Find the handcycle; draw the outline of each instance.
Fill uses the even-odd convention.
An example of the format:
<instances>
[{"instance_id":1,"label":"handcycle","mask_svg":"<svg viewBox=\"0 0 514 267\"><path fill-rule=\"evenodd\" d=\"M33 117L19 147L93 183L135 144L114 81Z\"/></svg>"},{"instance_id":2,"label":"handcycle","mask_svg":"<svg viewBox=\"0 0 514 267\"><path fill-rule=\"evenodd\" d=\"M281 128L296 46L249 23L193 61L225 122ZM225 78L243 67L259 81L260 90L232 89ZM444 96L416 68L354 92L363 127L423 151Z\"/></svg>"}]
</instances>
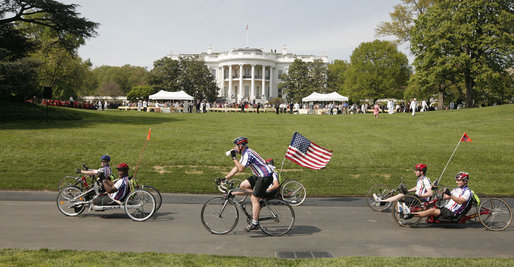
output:
<instances>
[{"instance_id":1,"label":"handcycle","mask_svg":"<svg viewBox=\"0 0 514 267\"><path fill-rule=\"evenodd\" d=\"M400 182L396 188L390 189L385 185L382 184L374 185L370 188L366 195L366 200L369 207L374 211L382 211L386 210L392 206L393 202L376 202L373 197L373 194L375 194L382 199L386 199L394 196L399 193L402 193L406 195L409 193L407 188L404 182L404 178L402 177ZM432 185L433 192L439 188L443 185L438 185L436 181Z\"/></svg>"},{"instance_id":2,"label":"handcycle","mask_svg":"<svg viewBox=\"0 0 514 267\"><path fill-rule=\"evenodd\" d=\"M450 220L441 220L432 216L426 217L426 223L450 223L463 224L470 220L478 218L480 222L487 230L496 231L501 231L506 229L512 223L512 213L511 208L507 202L499 198L487 198L483 201L481 201L477 194L472 193L472 197L471 201L459 216ZM418 198L414 196L405 196L399 199L392 210L392 215L395 222L402 226L413 226L417 224L421 221L422 217L414 217L407 219L402 216L398 211L397 206L403 203L409 208L411 213L426 210L433 207L441 207L443 200L443 196L442 192L437 192L436 197L429 201L423 202Z\"/></svg>"},{"instance_id":3,"label":"handcycle","mask_svg":"<svg viewBox=\"0 0 514 267\"><path fill-rule=\"evenodd\" d=\"M70 187L70 186L79 188L83 191L88 190L92 187L92 184L88 183L87 179L87 175L83 175L79 176L65 176L59 181L58 186L58 191L66 187ZM156 203L156 207L155 211L159 210L161 206L162 202L162 197L160 192L155 188L149 185L137 184L133 176L130 176L129 179L131 183L132 190L137 189L141 189L147 191L151 193L155 199ZM84 170L90 170L86 165L82 165Z\"/></svg>"},{"instance_id":4,"label":"handcycle","mask_svg":"<svg viewBox=\"0 0 514 267\"><path fill-rule=\"evenodd\" d=\"M203 206L201 210L201 219L202 223L207 230L213 234L222 235L230 232L237 226L239 219L239 214L238 207L247 218L247 223L251 223L252 217L251 211L247 211L245 203L236 202L232 193L239 190L234 188L234 183L229 181L222 181L219 177L214 181L219 190L223 192L224 196L216 197L209 199ZM293 227L295 220L295 214L293 208L286 202L280 199L274 198L262 198L260 202L261 207L259 221L259 228L266 234L272 236L279 236L287 234Z\"/></svg>"},{"instance_id":5,"label":"handcycle","mask_svg":"<svg viewBox=\"0 0 514 267\"><path fill-rule=\"evenodd\" d=\"M65 186L64 188L60 189L56 200L59 211L65 215L73 217L80 215L87 207L89 210L100 211L119 209L124 209L126 214L134 221L142 222L150 218L156 212L156 202L154 197L150 192L139 189L134 190L128 193L124 200L117 205L104 205L106 206L93 205L93 200L104 192L102 184L98 181L96 181L96 176L91 176L91 184L86 183L89 188L84 190L76 186Z\"/></svg>"},{"instance_id":6,"label":"handcycle","mask_svg":"<svg viewBox=\"0 0 514 267\"><path fill-rule=\"evenodd\" d=\"M299 206L305 201L306 197L306 190L303 184L293 179L285 178L287 179L282 179L281 173L277 172L279 179L280 185L279 190L279 194L280 198L288 203L292 206ZM238 188L242 182L242 180L237 178L229 180L234 184L234 188ZM246 199L248 195L239 195L234 198L235 201L242 202ZM274 164L272 159L267 160L269 165L273 166L274 170Z\"/></svg>"}]
</instances>

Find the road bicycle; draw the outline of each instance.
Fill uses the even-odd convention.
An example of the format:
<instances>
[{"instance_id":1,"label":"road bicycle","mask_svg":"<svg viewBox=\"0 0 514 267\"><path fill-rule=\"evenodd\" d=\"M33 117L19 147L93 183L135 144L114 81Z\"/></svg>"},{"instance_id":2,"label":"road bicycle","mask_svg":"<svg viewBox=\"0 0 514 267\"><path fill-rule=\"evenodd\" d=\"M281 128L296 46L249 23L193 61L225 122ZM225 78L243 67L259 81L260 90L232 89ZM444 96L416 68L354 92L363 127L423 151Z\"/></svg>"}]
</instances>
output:
<instances>
[{"instance_id":1,"label":"road bicycle","mask_svg":"<svg viewBox=\"0 0 514 267\"><path fill-rule=\"evenodd\" d=\"M75 186L67 186L59 190L56 201L59 211L65 215L73 217L80 215L87 207L89 210L100 211L119 209L124 209L126 214L133 220L140 222L147 220L155 213L156 207L156 202L154 196L148 191L139 189L129 192L125 198L119 201L118 205L104 205L106 206L93 205L93 200L105 192L101 183L96 180L95 176L91 176L91 181L88 185L89 189L85 190Z\"/></svg>"},{"instance_id":2,"label":"road bicycle","mask_svg":"<svg viewBox=\"0 0 514 267\"><path fill-rule=\"evenodd\" d=\"M470 220L478 218L480 222L487 230L496 231L501 231L506 229L512 223L512 210L508 203L502 199L498 198L487 198L483 201L473 192L471 201L462 213L458 216L450 220L442 220L432 216L426 217L426 223L450 223L463 224ZM443 194L444 190L437 193L435 198L427 202L423 202L418 198L414 196L404 196L397 201L392 211L393 220L401 226L413 226L417 224L421 221L422 217L414 217L407 219L399 212L397 206L405 204L410 210L410 212L417 212L426 210L434 207L438 207L442 206Z\"/></svg>"},{"instance_id":3,"label":"road bicycle","mask_svg":"<svg viewBox=\"0 0 514 267\"><path fill-rule=\"evenodd\" d=\"M74 187L78 188L83 191L89 190L92 186L92 183L88 183L87 175L83 175L79 176L65 176L59 181L58 186L58 191L66 187ZM132 185L132 190L137 189L141 189L150 192L154 196L156 203L156 211L159 210L162 204L162 196L160 192L155 188L151 186L142 184L140 185L136 183L135 179L134 179L130 175L129 179ZM83 164L83 170L90 170L90 168Z\"/></svg>"},{"instance_id":4,"label":"road bicycle","mask_svg":"<svg viewBox=\"0 0 514 267\"><path fill-rule=\"evenodd\" d=\"M291 179L285 178L287 179L282 179L280 173L278 173L279 177L280 187L279 186L278 196L283 200L290 204L292 206L299 206L305 201L306 197L306 190L303 184L298 181ZM239 188L240 185L243 180L235 178L228 181L234 183L234 188ZM234 197L235 201L242 203L246 199L248 195L238 195Z\"/></svg>"},{"instance_id":5,"label":"road bicycle","mask_svg":"<svg viewBox=\"0 0 514 267\"><path fill-rule=\"evenodd\" d=\"M203 206L201 210L201 219L202 223L207 230L213 234L222 235L230 232L237 226L239 219L239 208L246 217L247 223L251 223L252 217L251 210L247 211L245 203L234 201L234 196L232 193L240 190L234 188L234 184L229 181L223 181L219 178L216 178L215 183L219 190L223 192L224 196L216 197L209 199ZM260 202L261 207L259 221L259 228L266 234L272 236L279 236L287 234L293 227L295 220L295 214L293 208L286 202L280 199L274 198L263 198Z\"/></svg>"}]
</instances>

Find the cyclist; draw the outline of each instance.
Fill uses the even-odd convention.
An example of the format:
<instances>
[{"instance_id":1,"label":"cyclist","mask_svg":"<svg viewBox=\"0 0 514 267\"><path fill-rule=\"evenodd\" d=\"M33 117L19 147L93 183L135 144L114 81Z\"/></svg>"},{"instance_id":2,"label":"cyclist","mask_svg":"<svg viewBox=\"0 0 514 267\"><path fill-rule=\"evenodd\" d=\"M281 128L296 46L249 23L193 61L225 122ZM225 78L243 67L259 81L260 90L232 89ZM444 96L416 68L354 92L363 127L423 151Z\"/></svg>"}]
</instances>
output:
<instances>
[{"instance_id":1,"label":"cyclist","mask_svg":"<svg viewBox=\"0 0 514 267\"><path fill-rule=\"evenodd\" d=\"M93 205L113 205L120 204L123 199L129 192L129 182L128 175L129 167L126 163L121 163L116 167L118 172L119 179L116 180L116 182L112 182L111 180L103 178L98 178L107 193L102 194L96 197L93 201Z\"/></svg>"},{"instance_id":2,"label":"cyclist","mask_svg":"<svg viewBox=\"0 0 514 267\"><path fill-rule=\"evenodd\" d=\"M245 170L248 166L251 168L253 175L241 183L240 187L244 192L234 192L234 194L244 194L251 193L252 211L252 222L246 227L246 231L254 230L259 228L260 199L266 197L267 189L271 184L278 184L278 180L274 183L273 174L273 170L268 166L263 158L256 152L248 147L248 139L244 137L238 137L233 141L234 145L234 149L230 153L235 166L224 178L229 179L236 174ZM241 155L240 160L237 160L236 153Z\"/></svg>"},{"instance_id":3,"label":"cyclist","mask_svg":"<svg viewBox=\"0 0 514 267\"><path fill-rule=\"evenodd\" d=\"M451 191L447 188L446 188L443 195L443 199L449 200L444 207L440 208L434 207L424 211L410 213L408 206L407 208L404 202L403 205L398 205L398 211L405 219L409 219L415 216L420 217L435 216L436 219L443 220L450 220L456 218L465 210L470 203L472 197L472 193L470 189L467 185L469 178L469 174L466 172L460 172L455 176L457 187Z\"/></svg>"},{"instance_id":4,"label":"cyclist","mask_svg":"<svg viewBox=\"0 0 514 267\"><path fill-rule=\"evenodd\" d=\"M415 192L415 195L419 197L423 200L428 201L433 194L432 187L430 179L426 176L427 166L424 164L417 164L415 167L415 172L417 179L416 186L403 192L389 198L383 200L375 194L373 194L374 201L378 203L385 202L393 202L399 199L409 192Z\"/></svg>"},{"instance_id":5,"label":"cyclist","mask_svg":"<svg viewBox=\"0 0 514 267\"><path fill-rule=\"evenodd\" d=\"M111 168L109 164L110 164L111 157L108 155L104 155L100 158L101 162L101 168L97 170L86 170L76 169L76 172L92 176L93 175L98 175L99 178L103 179L107 179L111 180L113 177Z\"/></svg>"}]
</instances>

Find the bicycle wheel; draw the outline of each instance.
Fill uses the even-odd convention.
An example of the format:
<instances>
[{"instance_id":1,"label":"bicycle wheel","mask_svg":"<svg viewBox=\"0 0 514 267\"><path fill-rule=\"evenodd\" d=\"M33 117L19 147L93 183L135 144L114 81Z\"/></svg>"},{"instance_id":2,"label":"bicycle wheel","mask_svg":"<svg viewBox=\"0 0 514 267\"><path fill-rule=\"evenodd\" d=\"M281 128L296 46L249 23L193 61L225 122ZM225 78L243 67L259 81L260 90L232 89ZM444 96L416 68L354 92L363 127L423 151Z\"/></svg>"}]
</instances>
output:
<instances>
[{"instance_id":1,"label":"bicycle wheel","mask_svg":"<svg viewBox=\"0 0 514 267\"><path fill-rule=\"evenodd\" d=\"M69 176L65 176L59 181L58 186L58 190L60 190L66 187L70 187L71 186L83 189L83 185L82 182L81 177Z\"/></svg>"},{"instance_id":2,"label":"bicycle wheel","mask_svg":"<svg viewBox=\"0 0 514 267\"><path fill-rule=\"evenodd\" d=\"M77 216L81 214L85 210L85 206L82 204L78 205L76 204L85 201L84 197L79 197L82 193L81 189L74 187L65 187L59 191L58 195L56 200L57 206L60 212L67 216Z\"/></svg>"},{"instance_id":3,"label":"bicycle wheel","mask_svg":"<svg viewBox=\"0 0 514 267\"><path fill-rule=\"evenodd\" d=\"M142 185L144 186L141 186L141 189L145 190L151 193L153 197L154 197L156 202L156 206L155 211L157 211L160 209L162 202L162 197L159 191L155 188L151 186L146 185Z\"/></svg>"},{"instance_id":4,"label":"bicycle wheel","mask_svg":"<svg viewBox=\"0 0 514 267\"><path fill-rule=\"evenodd\" d=\"M144 221L150 218L154 214L156 206L156 202L154 197L150 192L143 190L135 190L128 195L124 203L124 208L126 213L132 220L140 222Z\"/></svg>"},{"instance_id":5,"label":"bicycle wheel","mask_svg":"<svg viewBox=\"0 0 514 267\"><path fill-rule=\"evenodd\" d=\"M412 226L418 224L421 219L421 217L413 217L408 219L404 218L404 217L403 213L399 213L398 209L398 205L402 205L404 203L410 210L410 212L414 212L421 211L423 207L420 200L416 197L414 196L408 195L402 197L395 202L393 206L392 213L393 218L395 222L399 224L401 226Z\"/></svg>"},{"instance_id":6,"label":"bicycle wheel","mask_svg":"<svg viewBox=\"0 0 514 267\"><path fill-rule=\"evenodd\" d=\"M262 231L268 235L273 236L280 236L285 234L289 232L293 226L295 221L295 214L293 208L286 202L282 200L278 199L273 199L264 202L264 205L261 205L261 208L259 216L259 224Z\"/></svg>"},{"instance_id":7,"label":"bicycle wheel","mask_svg":"<svg viewBox=\"0 0 514 267\"><path fill-rule=\"evenodd\" d=\"M501 231L507 228L511 224L512 220L512 212L510 207L507 202L501 199L497 198L491 198L482 202L479 207L479 219L483 226L489 230L496 231Z\"/></svg>"},{"instance_id":8,"label":"bicycle wheel","mask_svg":"<svg viewBox=\"0 0 514 267\"><path fill-rule=\"evenodd\" d=\"M373 194L375 194L379 197L383 199L388 198L391 190L386 186L384 185L379 184L381 185L375 185L371 187L366 195L366 200L369 207L374 211L383 211L389 208L392 204L392 202L376 202L373 197Z\"/></svg>"},{"instance_id":9,"label":"bicycle wheel","mask_svg":"<svg viewBox=\"0 0 514 267\"><path fill-rule=\"evenodd\" d=\"M232 200L221 197L216 197L207 201L203 206L201 210L201 219L202 223L207 230L212 233L220 235L229 233L235 228L238 222L239 217L238 210L235 204Z\"/></svg>"},{"instance_id":10,"label":"bicycle wheel","mask_svg":"<svg viewBox=\"0 0 514 267\"><path fill-rule=\"evenodd\" d=\"M281 189L281 196L284 201L288 203L292 206L298 206L302 204L305 200L306 196L306 190L304 186L299 182L295 180L290 180L283 185Z\"/></svg>"},{"instance_id":11,"label":"bicycle wheel","mask_svg":"<svg viewBox=\"0 0 514 267\"><path fill-rule=\"evenodd\" d=\"M233 189L239 189L240 187L240 185L243 181L240 179L230 179L229 182L232 183L233 183ZM243 195L234 195L234 196L233 200L238 202L241 203L249 196L246 194Z\"/></svg>"}]
</instances>

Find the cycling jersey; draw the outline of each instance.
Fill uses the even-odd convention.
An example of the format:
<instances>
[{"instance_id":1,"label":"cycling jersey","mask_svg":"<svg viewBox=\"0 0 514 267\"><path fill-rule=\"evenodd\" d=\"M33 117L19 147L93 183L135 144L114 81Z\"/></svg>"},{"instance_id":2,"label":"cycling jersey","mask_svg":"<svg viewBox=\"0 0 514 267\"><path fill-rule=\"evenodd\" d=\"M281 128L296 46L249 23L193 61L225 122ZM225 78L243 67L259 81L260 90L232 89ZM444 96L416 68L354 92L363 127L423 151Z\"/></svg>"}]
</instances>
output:
<instances>
[{"instance_id":1,"label":"cycling jersey","mask_svg":"<svg viewBox=\"0 0 514 267\"><path fill-rule=\"evenodd\" d=\"M459 215L468 205L471 199L471 190L466 186L468 185L464 185L463 187L454 188L451 192L451 194L459 198L463 197L463 198L467 199L465 203L461 204L456 203L453 199L450 199L446 205L444 207L451 211L456 215Z\"/></svg>"},{"instance_id":2,"label":"cycling jersey","mask_svg":"<svg viewBox=\"0 0 514 267\"><path fill-rule=\"evenodd\" d=\"M115 200L121 200L125 197L129 190L129 181L127 176L124 177L119 179L114 183L114 187L117 188L117 191L109 194L110 197Z\"/></svg>"},{"instance_id":3,"label":"cycling jersey","mask_svg":"<svg viewBox=\"0 0 514 267\"><path fill-rule=\"evenodd\" d=\"M253 174L258 177L267 177L272 176L273 172L270 167L266 164L265 160L258 154L250 148L246 148L241 157L240 161L239 161L242 165L246 167L250 166L251 169Z\"/></svg>"},{"instance_id":4,"label":"cycling jersey","mask_svg":"<svg viewBox=\"0 0 514 267\"><path fill-rule=\"evenodd\" d=\"M111 177L112 173L111 169L109 165L107 165L100 168L101 169L96 170L97 174L100 178L107 178L112 179Z\"/></svg>"},{"instance_id":5,"label":"cycling jersey","mask_svg":"<svg viewBox=\"0 0 514 267\"><path fill-rule=\"evenodd\" d=\"M428 177L424 176L420 177L418 177L417 181L415 194L419 196L420 196L426 193L428 190L432 188L430 179ZM424 200L427 201L428 201L430 197L425 197Z\"/></svg>"}]
</instances>

